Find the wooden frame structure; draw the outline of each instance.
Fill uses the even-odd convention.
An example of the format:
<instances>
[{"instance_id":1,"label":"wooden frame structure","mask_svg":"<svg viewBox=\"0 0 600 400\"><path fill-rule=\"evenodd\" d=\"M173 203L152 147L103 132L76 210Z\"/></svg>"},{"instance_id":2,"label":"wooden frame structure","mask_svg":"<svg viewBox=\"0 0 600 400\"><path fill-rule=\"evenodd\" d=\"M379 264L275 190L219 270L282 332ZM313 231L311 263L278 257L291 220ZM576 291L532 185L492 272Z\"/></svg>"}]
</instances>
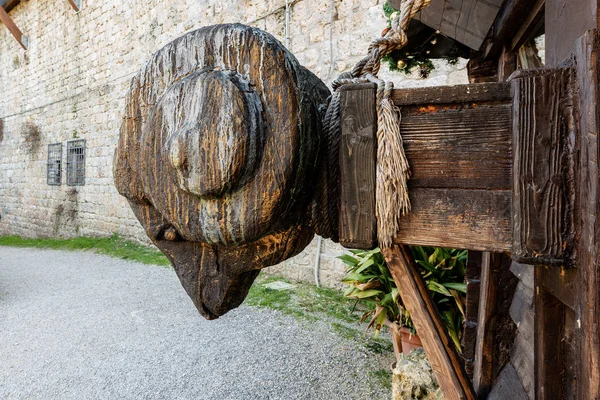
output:
<instances>
[{"instance_id":1,"label":"wooden frame structure","mask_svg":"<svg viewBox=\"0 0 600 400\"><path fill-rule=\"evenodd\" d=\"M383 251L447 399L485 398L501 384L496 373L493 332L503 276L511 266L498 253L507 253L524 268L534 271L533 321L521 329L530 329L534 341L533 362L528 367L534 380L534 398L600 399L600 300L599 245L600 180L598 131L600 122L599 96L600 60L599 1L575 0L508 0L503 3L479 51L474 53L469 67L471 80L476 83L462 86L396 90L392 98L402 111L401 131L413 176L408 185L413 211L401 220L401 228L392 247ZM375 91L371 85L350 85L342 89L342 108L340 241L347 247L371 248L376 244L375 185L376 118L373 109ZM406 244L461 248L484 252L477 267L477 312L471 327L470 364L462 361L445 332L420 275L409 258ZM546 67L515 72L520 49L544 26L546 37ZM454 13L455 39L462 41L472 21L463 21L460 13ZM446 16L458 2L434 2L430 5Z\"/></svg>"}]
</instances>

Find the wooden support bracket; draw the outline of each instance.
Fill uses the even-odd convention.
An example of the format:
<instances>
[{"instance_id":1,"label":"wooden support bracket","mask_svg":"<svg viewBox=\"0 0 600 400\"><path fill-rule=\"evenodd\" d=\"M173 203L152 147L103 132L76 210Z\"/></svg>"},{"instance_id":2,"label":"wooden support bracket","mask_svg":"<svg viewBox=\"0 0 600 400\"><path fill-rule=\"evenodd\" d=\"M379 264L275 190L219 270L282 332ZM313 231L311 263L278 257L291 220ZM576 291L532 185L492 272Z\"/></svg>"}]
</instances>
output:
<instances>
[{"instance_id":1,"label":"wooden support bracket","mask_svg":"<svg viewBox=\"0 0 600 400\"><path fill-rule=\"evenodd\" d=\"M462 360L446 330L435 305L429 294L428 289L412 259L408 246L395 246L391 248L384 248L383 252L388 266L400 293L402 293L404 304L410 313L413 322L418 332L428 358L432 366L446 400L463 399L477 399L467 374L464 369Z\"/></svg>"},{"instance_id":2,"label":"wooden support bracket","mask_svg":"<svg viewBox=\"0 0 600 400\"><path fill-rule=\"evenodd\" d=\"M4 8L0 6L0 20L8 29L22 47L23 49L27 50L29 42L28 37L24 35L7 13Z\"/></svg>"}]
</instances>

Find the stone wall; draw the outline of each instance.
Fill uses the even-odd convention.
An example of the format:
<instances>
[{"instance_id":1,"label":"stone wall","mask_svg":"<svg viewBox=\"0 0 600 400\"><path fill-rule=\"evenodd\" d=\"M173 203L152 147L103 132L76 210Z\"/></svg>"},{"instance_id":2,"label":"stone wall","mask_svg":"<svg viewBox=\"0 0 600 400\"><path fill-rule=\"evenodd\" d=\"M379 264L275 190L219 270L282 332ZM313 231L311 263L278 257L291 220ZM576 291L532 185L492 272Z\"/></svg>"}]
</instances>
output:
<instances>
[{"instance_id":1,"label":"stone wall","mask_svg":"<svg viewBox=\"0 0 600 400\"><path fill-rule=\"evenodd\" d=\"M0 136L0 234L15 234L32 237L69 237L79 235L105 236L114 233L143 242L148 240L124 199L114 189L112 174L112 160L123 112L124 98L131 78L151 54L176 37L205 25L230 22L240 22L266 30L288 45L299 61L328 83L363 57L371 38L378 36L385 25L381 0L289 0L290 19L286 30L286 0L179 0L83 0L82 10L76 14L66 1L24 0L9 13L12 18L30 40L30 48L24 52L5 27L0 24L0 117L2 129ZM86 139L86 185L75 187L65 185L49 186L46 182L47 144L65 141L74 138ZM466 82L465 61L451 68L442 61L427 81L382 70L381 77L395 80L399 86L436 85ZM274 270L298 279L312 280L316 246L315 241L305 252ZM343 251L340 247L324 240L321 257L321 280L328 285L338 283L344 269L335 257ZM27 125L39 128L40 136L33 149L25 142L24 129Z\"/></svg>"}]
</instances>

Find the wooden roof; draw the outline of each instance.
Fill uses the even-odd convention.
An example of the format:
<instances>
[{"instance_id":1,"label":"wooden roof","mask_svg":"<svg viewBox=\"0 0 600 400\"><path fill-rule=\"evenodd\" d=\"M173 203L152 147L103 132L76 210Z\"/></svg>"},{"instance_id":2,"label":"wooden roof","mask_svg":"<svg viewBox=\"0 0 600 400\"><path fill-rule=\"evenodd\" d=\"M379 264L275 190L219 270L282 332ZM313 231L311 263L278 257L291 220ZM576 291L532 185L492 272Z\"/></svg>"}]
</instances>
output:
<instances>
[{"instance_id":1,"label":"wooden roof","mask_svg":"<svg viewBox=\"0 0 600 400\"><path fill-rule=\"evenodd\" d=\"M443 34L475 50L479 50L499 12L504 0L432 0L430 4L416 17L424 23L432 28L438 30ZM400 6L400 0L389 0L389 4L397 10Z\"/></svg>"}]
</instances>

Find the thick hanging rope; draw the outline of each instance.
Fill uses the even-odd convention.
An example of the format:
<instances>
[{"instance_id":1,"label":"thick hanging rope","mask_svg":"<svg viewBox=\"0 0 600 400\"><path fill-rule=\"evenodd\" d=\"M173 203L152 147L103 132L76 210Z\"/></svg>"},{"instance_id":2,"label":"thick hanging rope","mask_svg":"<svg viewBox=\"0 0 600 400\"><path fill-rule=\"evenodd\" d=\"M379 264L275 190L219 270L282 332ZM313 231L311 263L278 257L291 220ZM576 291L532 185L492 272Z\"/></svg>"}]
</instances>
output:
<instances>
[{"instance_id":1,"label":"thick hanging rope","mask_svg":"<svg viewBox=\"0 0 600 400\"><path fill-rule=\"evenodd\" d=\"M392 21L391 29L382 37L373 40L369 47L367 56L360 60L351 72L342 74L332 84L334 92L332 96L324 123L327 143L333 147L329 153L334 162L328 165L334 169L328 171L328 189L336 188L340 170L337 165L340 135L340 86L351 83L360 83L371 82L377 85L376 105L378 126L377 133L376 203L376 215L378 222L378 239L381 246L386 247L390 246L399 229L399 218L411 210L406 183L410 177L410 170L403 146L400 130L400 111L393 103L391 96L393 86L392 82L385 82L377 78L382 58L394 50L400 49L407 44L406 30L410 21L418 12L429 4L430 0L405 0L401 2L400 12Z\"/></svg>"}]
</instances>

